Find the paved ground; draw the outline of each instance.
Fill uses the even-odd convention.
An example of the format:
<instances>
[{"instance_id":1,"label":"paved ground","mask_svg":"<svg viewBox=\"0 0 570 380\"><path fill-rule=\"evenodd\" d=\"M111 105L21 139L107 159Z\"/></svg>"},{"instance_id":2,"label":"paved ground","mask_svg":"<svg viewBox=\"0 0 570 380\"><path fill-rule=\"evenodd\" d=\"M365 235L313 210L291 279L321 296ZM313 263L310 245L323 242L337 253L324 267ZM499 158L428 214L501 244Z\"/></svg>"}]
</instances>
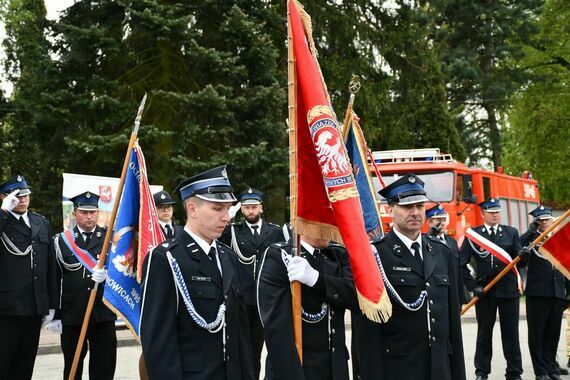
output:
<instances>
[{"instance_id":1,"label":"paved ground","mask_svg":"<svg viewBox=\"0 0 570 380\"><path fill-rule=\"evenodd\" d=\"M49 332L43 332L41 340L40 353L36 360L33 379L44 380L61 380L63 371L63 357L58 346L59 336ZM117 366L115 379L120 380L138 380L138 361L141 351L140 347L128 330L118 330L119 342ZM468 379L474 379L473 361L477 326L474 319L474 314L471 309L463 319L463 329L466 364ZM494 334L494 345L495 350L492 365L492 372L488 380L499 380L504 379L504 372L507 364L503 358L499 327L497 322ZM521 319L519 327L524 370L523 379L528 380L535 379L530 359L527 341L527 326L524 314L524 304L521 308ZM563 320L563 329L558 351L559 363L565 365L567 361L565 348L566 342L564 330L567 321ZM88 379L87 371L85 367L83 379ZM347 330L347 339L350 339L350 330ZM561 378L570 380L570 376L564 376Z\"/></svg>"}]
</instances>

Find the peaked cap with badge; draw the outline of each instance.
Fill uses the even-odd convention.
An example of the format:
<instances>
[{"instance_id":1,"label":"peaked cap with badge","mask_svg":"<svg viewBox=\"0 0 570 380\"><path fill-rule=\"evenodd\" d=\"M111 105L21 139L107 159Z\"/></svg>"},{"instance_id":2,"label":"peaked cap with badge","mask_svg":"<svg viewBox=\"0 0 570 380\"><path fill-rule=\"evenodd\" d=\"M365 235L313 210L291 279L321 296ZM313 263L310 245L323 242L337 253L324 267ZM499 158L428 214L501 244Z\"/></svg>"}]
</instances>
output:
<instances>
[{"instance_id":1,"label":"peaked cap with badge","mask_svg":"<svg viewBox=\"0 0 570 380\"><path fill-rule=\"evenodd\" d=\"M411 173L403 176L378 192L383 197L386 199L389 205L395 204L402 205L406 205L425 202L428 201L424 187L424 182L419 177Z\"/></svg>"},{"instance_id":2,"label":"peaked cap with badge","mask_svg":"<svg viewBox=\"0 0 570 380\"><path fill-rule=\"evenodd\" d=\"M478 204L478 206L480 206L482 210L483 211L492 213L501 211L501 207L500 200L497 198L490 198Z\"/></svg>"},{"instance_id":3,"label":"peaked cap with badge","mask_svg":"<svg viewBox=\"0 0 570 380\"><path fill-rule=\"evenodd\" d=\"M551 208L541 205L539 205L539 206L530 212L528 213L536 220L553 219L552 210Z\"/></svg>"},{"instance_id":4,"label":"peaked cap with badge","mask_svg":"<svg viewBox=\"0 0 570 380\"><path fill-rule=\"evenodd\" d=\"M446 218L448 215L447 211L444 209L442 205L438 203L434 206L426 210L426 218Z\"/></svg>"},{"instance_id":5,"label":"peaked cap with badge","mask_svg":"<svg viewBox=\"0 0 570 380\"><path fill-rule=\"evenodd\" d=\"M192 196L195 196L202 199L213 202L235 202L237 201L233 193L233 189L228 179L226 165L222 165L191 177L184 180L179 183L175 190L179 197L183 201Z\"/></svg>"},{"instance_id":6,"label":"peaked cap with badge","mask_svg":"<svg viewBox=\"0 0 570 380\"><path fill-rule=\"evenodd\" d=\"M260 204L263 202L264 198L264 193L256 189L249 187L249 188L245 190L238 194L237 198L241 203L243 205L249 204L250 205Z\"/></svg>"},{"instance_id":7,"label":"peaked cap with badge","mask_svg":"<svg viewBox=\"0 0 570 380\"><path fill-rule=\"evenodd\" d=\"M19 190L17 196L23 196L31 194L31 192L25 179L22 175L15 175L0 185L0 193L9 194L15 190Z\"/></svg>"},{"instance_id":8,"label":"peaked cap with badge","mask_svg":"<svg viewBox=\"0 0 570 380\"><path fill-rule=\"evenodd\" d=\"M167 192L163 190L154 194L153 197L156 206L160 206L173 205L177 202L173 200L168 192Z\"/></svg>"},{"instance_id":9,"label":"peaked cap with badge","mask_svg":"<svg viewBox=\"0 0 570 380\"><path fill-rule=\"evenodd\" d=\"M100 196L92 192L87 191L70 198L68 199L73 202L74 208L80 210L89 211L98 210L98 203Z\"/></svg>"}]
</instances>

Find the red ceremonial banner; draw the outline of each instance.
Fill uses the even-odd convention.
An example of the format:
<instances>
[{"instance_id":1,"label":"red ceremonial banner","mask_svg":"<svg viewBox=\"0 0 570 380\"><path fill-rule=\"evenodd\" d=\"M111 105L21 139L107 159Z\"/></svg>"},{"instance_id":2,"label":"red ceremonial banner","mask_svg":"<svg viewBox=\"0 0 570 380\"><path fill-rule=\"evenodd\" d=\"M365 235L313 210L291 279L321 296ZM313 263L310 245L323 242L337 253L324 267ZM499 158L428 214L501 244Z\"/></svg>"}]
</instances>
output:
<instances>
[{"instance_id":1,"label":"red ceremonial banner","mask_svg":"<svg viewBox=\"0 0 570 380\"><path fill-rule=\"evenodd\" d=\"M539 252L545 256L560 272L564 274L567 279L570 279L570 218L568 218L560 224L563 225L557 229L539 248Z\"/></svg>"},{"instance_id":2,"label":"red ceremonial banner","mask_svg":"<svg viewBox=\"0 0 570 380\"><path fill-rule=\"evenodd\" d=\"M387 294L366 233L363 215L358 193L350 164L336 117L332 109L318 63L311 33L310 17L296 0L288 0L296 68L297 124L293 129L296 134L296 193L291 195L296 199L296 210L292 210L292 222L294 230L299 234L335 241L344 244L348 251L353 275L361 310L369 319L378 322L387 320L391 314L391 304Z\"/></svg>"}]
</instances>

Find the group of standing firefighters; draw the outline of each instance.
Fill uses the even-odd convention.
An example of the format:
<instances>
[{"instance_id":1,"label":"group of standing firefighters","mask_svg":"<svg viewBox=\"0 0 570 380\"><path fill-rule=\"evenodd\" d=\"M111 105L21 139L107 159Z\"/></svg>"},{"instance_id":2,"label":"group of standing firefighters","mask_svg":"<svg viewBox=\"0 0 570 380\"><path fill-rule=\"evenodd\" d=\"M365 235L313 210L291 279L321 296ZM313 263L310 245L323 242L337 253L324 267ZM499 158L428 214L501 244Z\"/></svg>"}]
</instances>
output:
<instances>
[{"instance_id":1,"label":"group of standing firefighters","mask_svg":"<svg viewBox=\"0 0 570 380\"><path fill-rule=\"evenodd\" d=\"M493 329L498 310L504 355L507 361L506 380L522 379L523 372L519 336L520 283L516 271L511 271L486 293L483 289L506 265L488 251L499 248L512 258L520 257L519 267L527 267L525 295L529 347L536 380L560 379L561 370L556 360L562 317L570 292L569 281L536 250L526 248L554 222L551 208L540 205L530 213L534 219L528 231L521 236L515 228L500 224L500 200L492 198L480 203L484 224L473 228L460 246L446 234L447 214L440 204L425 210L428 199L422 180L413 174L404 175L378 193L387 201L393 223L390 233L370 243L379 255L386 287L392 306L392 317L385 323L370 322L360 311L346 248L336 243L301 234L299 255L292 255L292 231L262 219L264 193L251 187L235 196L224 165L184 179L173 192L182 204L187 219L181 226L172 222L173 208L176 203L166 190L153 195L165 240L153 249L144 261L140 335L145 366L149 379L258 379L263 365L266 379L349 379L349 356L354 380L466 380L460 314L470 292L480 300L475 304L478 327L474 365L476 380L487 379L491 371ZM71 230L54 235L49 220L29 210L31 190L23 176L17 175L0 185L0 379L31 379L42 327L60 333L65 365L63 377L68 378L91 288L107 279L105 268L87 271L76 255L85 253L98 260L106 230L97 225L99 195L86 191L71 198L76 226ZM115 373L117 342L115 327L116 316L102 303L103 286L99 287L76 376L80 380L85 356L89 347L89 378L112 379ZM302 317L302 358L295 347L290 284L295 281L301 283ZM351 311L352 341L345 340L345 311ZM238 200L244 220L232 222ZM420 232L427 218L431 230L425 235ZM264 364L260 356L265 342L268 355Z\"/></svg>"}]
</instances>

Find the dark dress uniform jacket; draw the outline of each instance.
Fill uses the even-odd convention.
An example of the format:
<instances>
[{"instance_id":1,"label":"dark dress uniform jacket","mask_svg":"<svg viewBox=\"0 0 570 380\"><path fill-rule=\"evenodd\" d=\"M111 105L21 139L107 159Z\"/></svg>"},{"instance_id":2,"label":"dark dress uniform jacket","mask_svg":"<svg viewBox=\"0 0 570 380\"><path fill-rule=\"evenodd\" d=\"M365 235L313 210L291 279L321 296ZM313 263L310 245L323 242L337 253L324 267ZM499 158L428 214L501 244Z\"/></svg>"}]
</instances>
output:
<instances>
[{"instance_id":1,"label":"dark dress uniform jacket","mask_svg":"<svg viewBox=\"0 0 570 380\"><path fill-rule=\"evenodd\" d=\"M59 309L54 319L61 319L63 326L77 326L82 325L90 294L95 284L89 271L83 267L75 271L71 271L65 268L62 263L58 261L58 282L61 286L60 295ZM101 251L107 229L97 226L94 231L87 246L77 227L72 230L76 237L75 243L81 248L87 250L96 262ZM90 320L96 323L116 320L116 315L104 304L102 300L104 288L104 282L98 286L98 289ZM58 244L61 250L63 260L68 264L77 264L78 260L60 238Z\"/></svg>"},{"instance_id":2,"label":"dark dress uniform jacket","mask_svg":"<svg viewBox=\"0 0 570 380\"><path fill-rule=\"evenodd\" d=\"M459 253L459 248L456 240L448 235L444 233L445 241L451 250L451 254L453 258L454 262L453 264L456 270L457 278L457 282L458 292L460 304L466 304L469 300L465 294L463 280L463 276L460 264Z\"/></svg>"},{"instance_id":3,"label":"dark dress uniform jacket","mask_svg":"<svg viewBox=\"0 0 570 380\"><path fill-rule=\"evenodd\" d=\"M528 259L523 263L527 266L527 277L525 290L525 294L531 296L551 297L565 300L567 295L570 294L570 283L549 261L538 256L533 252ZM541 234L536 231L532 232L528 231L521 236L521 241L523 246L528 246Z\"/></svg>"},{"instance_id":4,"label":"dark dress uniform jacket","mask_svg":"<svg viewBox=\"0 0 570 380\"><path fill-rule=\"evenodd\" d=\"M305 379L312 380L349 379L348 368L348 353L345 343L344 315L346 309L358 310L358 304L346 249L337 245L331 245L322 251L325 257L320 262L301 248L301 253L320 274L317 282L312 288L305 285L301 286L303 310L314 315L321 310L322 302L330 304L331 332L329 343L328 316L316 323L302 322L303 347L303 365L301 365L294 341L291 308L291 291L286 267L282 259L282 248L290 255L291 244L279 243L271 246L266 252L259 275L258 295L259 299L258 307L264 327L268 355L271 365L266 367L266 380L290 379L301 380Z\"/></svg>"},{"instance_id":5,"label":"dark dress uniform jacket","mask_svg":"<svg viewBox=\"0 0 570 380\"><path fill-rule=\"evenodd\" d=\"M409 311L396 302L391 294L392 315L387 323L378 324L370 321L363 316L357 316L353 322L353 334L356 334L355 346L358 360L360 379L365 380L461 380L466 378L456 278L456 270L448 246L439 239L428 235L422 235L423 269L396 234L392 231L374 245L379 253L386 276L403 301L408 303L416 301L421 291L427 290L428 296L419 311ZM431 338L428 333L427 316L428 303L430 308Z\"/></svg>"},{"instance_id":6,"label":"dark dress uniform jacket","mask_svg":"<svg viewBox=\"0 0 570 380\"><path fill-rule=\"evenodd\" d=\"M228 380L253 379L248 328L241 288L237 274L237 261L235 253L225 245L218 243L217 250L222 269L222 281L216 263L212 261L188 233L184 232L156 247L146 258L143 283L143 301L140 332L142 348L149 379L154 380L177 380L181 379L204 380ZM179 266L195 309L208 323L214 321L222 301L226 306L225 318L226 326L225 362L224 355L222 329L216 333L212 333L198 326L191 317L180 294L175 287L172 271L166 255L169 250Z\"/></svg>"},{"instance_id":7,"label":"dark dress uniform jacket","mask_svg":"<svg viewBox=\"0 0 570 380\"><path fill-rule=\"evenodd\" d=\"M243 256L248 258L255 254L257 258L256 268L259 268L263 254L270 245L275 243L284 241L283 233L280 227L275 224L264 221L263 220L259 238L256 240L245 220L237 223L233 223L227 226L220 240L225 244L233 248L231 240L231 229L233 226L235 233L237 242L240 251ZM239 277L242 288L245 301L247 305L257 305L256 296L256 277L254 277L254 264L248 265L239 262Z\"/></svg>"},{"instance_id":8,"label":"dark dress uniform jacket","mask_svg":"<svg viewBox=\"0 0 570 380\"><path fill-rule=\"evenodd\" d=\"M25 256L17 256L7 251L3 243L0 243L0 315L7 316L36 316L47 315L50 309L55 309L58 301L57 290L55 257L52 238L53 234L50 222L39 214L28 212L30 228L22 224L10 213L0 210L0 234L4 234L23 252L32 244L33 251Z\"/></svg>"},{"instance_id":9,"label":"dark dress uniform jacket","mask_svg":"<svg viewBox=\"0 0 570 380\"><path fill-rule=\"evenodd\" d=\"M482 259L474 250L466 236L462 244L460 252L460 257L463 273L463 280L468 289L472 291L478 286L484 287L496 277L506 266L502 261L490 254ZM505 250L513 259L516 258L522 247L518 232L515 228L503 225L498 225L498 230L494 238L490 236L484 225L473 227L474 231L493 242ZM517 282L517 278L513 271L509 271L488 293L489 296L495 296L501 298L516 298L520 296ZM466 265L470 262L473 257L475 263L476 277L474 280ZM473 243L480 253L482 249Z\"/></svg>"}]
</instances>

